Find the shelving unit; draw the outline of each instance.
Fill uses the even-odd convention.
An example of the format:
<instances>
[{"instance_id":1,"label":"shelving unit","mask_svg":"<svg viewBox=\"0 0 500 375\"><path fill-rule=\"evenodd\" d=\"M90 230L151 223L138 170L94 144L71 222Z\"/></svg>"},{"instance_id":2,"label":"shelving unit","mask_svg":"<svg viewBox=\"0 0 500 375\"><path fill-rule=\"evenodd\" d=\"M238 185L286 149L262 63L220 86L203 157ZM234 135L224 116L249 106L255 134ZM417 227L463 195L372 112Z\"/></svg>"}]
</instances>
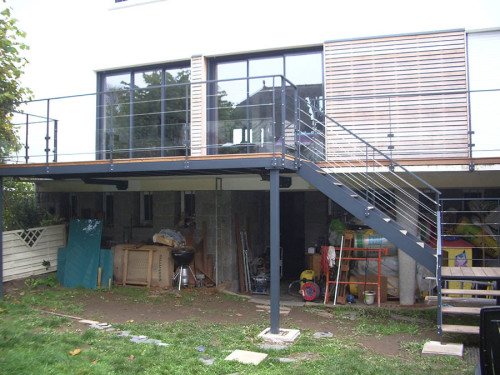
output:
<instances>
[{"instance_id":1,"label":"shelving unit","mask_svg":"<svg viewBox=\"0 0 500 375\"><path fill-rule=\"evenodd\" d=\"M349 262L353 260L374 260L378 262L377 275L377 282L352 281L339 279L338 286L345 285L353 284L360 285L375 285L377 288L377 297L378 307L380 307L381 297L381 268L382 254L388 256L388 249L386 248L375 249L353 248L343 248L342 262L346 261ZM329 297L330 285L336 286L337 282L336 280L330 280L330 272L327 272L326 278L325 303L329 302ZM357 251L362 252L376 252L378 256L374 257L360 257L350 256L353 252ZM347 274L346 270L341 268L341 273ZM344 263L341 267L345 267ZM336 259L337 263L338 263L338 258Z\"/></svg>"}]
</instances>

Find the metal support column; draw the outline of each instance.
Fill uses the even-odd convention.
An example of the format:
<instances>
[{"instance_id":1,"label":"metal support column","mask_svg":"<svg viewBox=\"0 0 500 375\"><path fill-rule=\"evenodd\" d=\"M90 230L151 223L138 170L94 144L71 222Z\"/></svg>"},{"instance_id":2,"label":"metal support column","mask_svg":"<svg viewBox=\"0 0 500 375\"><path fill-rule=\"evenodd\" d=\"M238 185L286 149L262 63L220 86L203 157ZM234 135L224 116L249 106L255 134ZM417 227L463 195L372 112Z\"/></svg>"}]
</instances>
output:
<instances>
[{"instance_id":1,"label":"metal support column","mask_svg":"<svg viewBox=\"0 0 500 375\"><path fill-rule=\"evenodd\" d=\"M271 169L270 172L270 259L271 275L270 279L271 284L270 291L271 298L270 311L270 322L271 334L278 334L279 332L280 289L280 208L279 185L279 169Z\"/></svg>"},{"instance_id":2,"label":"metal support column","mask_svg":"<svg viewBox=\"0 0 500 375\"><path fill-rule=\"evenodd\" d=\"M215 180L215 266L215 282L216 286L219 285L220 280L219 269L219 255L221 244L221 240L222 222L220 217L221 213L222 189L222 178L218 177Z\"/></svg>"},{"instance_id":3,"label":"metal support column","mask_svg":"<svg viewBox=\"0 0 500 375\"><path fill-rule=\"evenodd\" d=\"M3 298L3 179L4 178L0 177L0 300L4 299Z\"/></svg>"}]
</instances>

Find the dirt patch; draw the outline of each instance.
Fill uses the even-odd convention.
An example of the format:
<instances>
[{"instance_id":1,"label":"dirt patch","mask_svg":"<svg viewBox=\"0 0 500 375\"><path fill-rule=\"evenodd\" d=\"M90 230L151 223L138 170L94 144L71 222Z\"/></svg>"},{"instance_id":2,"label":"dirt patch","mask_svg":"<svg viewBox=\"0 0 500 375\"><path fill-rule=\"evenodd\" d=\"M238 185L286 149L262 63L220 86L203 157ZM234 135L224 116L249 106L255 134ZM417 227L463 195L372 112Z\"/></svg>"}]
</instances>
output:
<instances>
[{"instance_id":1,"label":"dirt patch","mask_svg":"<svg viewBox=\"0 0 500 375\"><path fill-rule=\"evenodd\" d=\"M112 291L78 293L78 300L83 306L83 311L77 315L85 319L114 324L130 322L172 322L186 320L197 320L208 323L224 324L269 322L270 316L268 309L258 308L259 304L221 292L213 288L184 289L180 292L176 290L150 289L147 294L141 293L137 298L126 293L126 288L118 286ZM291 306L287 315L280 315L280 327L300 329L304 335L316 332L331 332L335 338L349 342L385 356L394 357L405 353L405 344L420 343L427 339L440 340L434 327L421 325L418 334L364 335L359 333L357 329L359 322L356 311L344 311L340 314L333 309L324 309L319 306ZM23 293L27 288L24 282L16 280L4 284L4 291L9 294ZM394 320L400 319L399 311L396 304L389 307L394 310ZM36 293L42 293L46 289L42 286L41 290L35 290Z\"/></svg>"}]
</instances>

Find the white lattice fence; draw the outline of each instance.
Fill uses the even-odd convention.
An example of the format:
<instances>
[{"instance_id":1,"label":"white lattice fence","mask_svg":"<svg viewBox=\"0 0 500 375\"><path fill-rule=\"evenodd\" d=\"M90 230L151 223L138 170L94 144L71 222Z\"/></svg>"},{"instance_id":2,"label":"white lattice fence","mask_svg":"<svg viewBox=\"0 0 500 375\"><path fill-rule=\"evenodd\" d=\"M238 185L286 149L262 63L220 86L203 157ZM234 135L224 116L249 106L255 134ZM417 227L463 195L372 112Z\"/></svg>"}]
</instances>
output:
<instances>
[{"instance_id":1,"label":"white lattice fence","mask_svg":"<svg viewBox=\"0 0 500 375\"><path fill-rule=\"evenodd\" d=\"M66 229L64 224L59 225L3 232L3 281L7 281L55 271L57 270L57 255L58 247L66 247Z\"/></svg>"}]
</instances>

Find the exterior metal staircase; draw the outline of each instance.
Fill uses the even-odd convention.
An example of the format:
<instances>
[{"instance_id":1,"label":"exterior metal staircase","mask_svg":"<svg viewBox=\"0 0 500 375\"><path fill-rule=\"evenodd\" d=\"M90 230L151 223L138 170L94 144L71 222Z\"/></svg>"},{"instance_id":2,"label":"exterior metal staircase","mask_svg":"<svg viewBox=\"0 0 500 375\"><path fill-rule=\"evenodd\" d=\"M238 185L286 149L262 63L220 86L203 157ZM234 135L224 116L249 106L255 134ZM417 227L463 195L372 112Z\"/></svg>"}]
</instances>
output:
<instances>
[{"instance_id":1,"label":"exterior metal staircase","mask_svg":"<svg viewBox=\"0 0 500 375\"><path fill-rule=\"evenodd\" d=\"M283 132L288 151L295 154L297 174L335 202L425 267L435 276L437 270L437 253L439 253L439 212L439 191L408 170L390 157L327 115L315 105L311 99L303 99L296 96L294 104L294 117L285 122L286 126ZM428 245L428 243L437 243L438 250ZM293 112L284 110L283 114Z\"/></svg>"},{"instance_id":2,"label":"exterior metal staircase","mask_svg":"<svg viewBox=\"0 0 500 375\"><path fill-rule=\"evenodd\" d=\"M334 174L327 173L313 162L303 161L297 172L300 176L332 200L391 242L433 273L435 272L436 264L435 249L432 248L423 241L410 233L402 226L360 195L338 180Z\"/></svg>"}]
</instances>

